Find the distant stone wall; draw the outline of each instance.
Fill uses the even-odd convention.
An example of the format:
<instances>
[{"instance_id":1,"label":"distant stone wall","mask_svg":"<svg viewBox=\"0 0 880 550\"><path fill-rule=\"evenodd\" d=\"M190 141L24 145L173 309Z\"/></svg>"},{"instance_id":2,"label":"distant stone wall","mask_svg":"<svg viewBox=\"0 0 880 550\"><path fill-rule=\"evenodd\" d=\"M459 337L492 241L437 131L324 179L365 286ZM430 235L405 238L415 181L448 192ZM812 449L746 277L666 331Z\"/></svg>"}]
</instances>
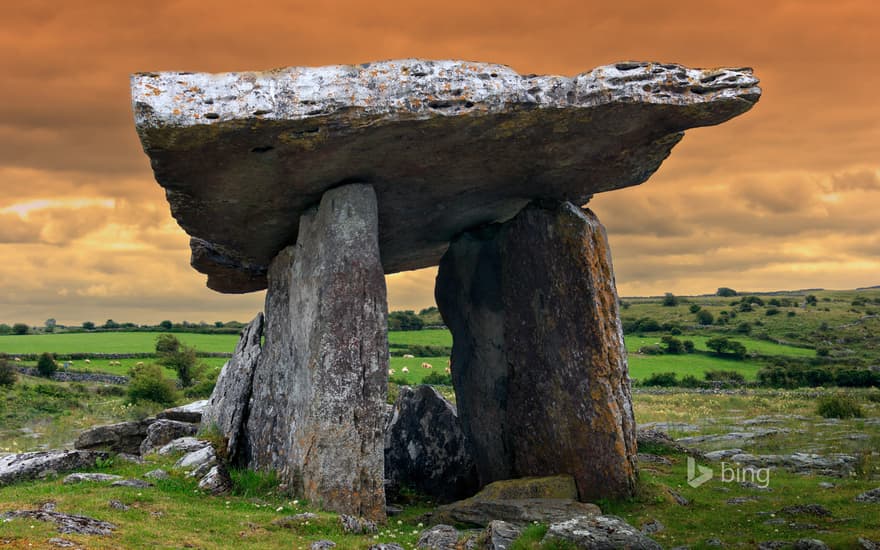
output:
<instances>
[{"instance_id":1,"label":"distant stone wall","mask_svg":"<svg viewBox=\"0 0 880 550\"><path fill-rule=\"evenodd\" d=\"M67 354L52 354L56 360L73 360L96 359L107 359L111 360L126 359L154 359L158 357L156 353L69 353ZM232 357L232 353L228 352L200 352L196 351L196 357L211 357L228 358ZM30 353L24 354L6 354L10 357L16 357L26 361L35 361L39 359L40 354Z\"/></svg>"},{"instance_id":2,"label":"distant stone wall","mask_svg":"<svg viewBox=\"0 0 880 550\"><path fill-rule=\"evenodd\" d=\"M78 382L95 382L119 385L127 384L129 380L127 377L100 373L84 372L58 371L50 378L55 381ZM22 374L36 377L40 376L36 368L28 367L18 367L18 371Z\"/></svg>"}]
</instances>

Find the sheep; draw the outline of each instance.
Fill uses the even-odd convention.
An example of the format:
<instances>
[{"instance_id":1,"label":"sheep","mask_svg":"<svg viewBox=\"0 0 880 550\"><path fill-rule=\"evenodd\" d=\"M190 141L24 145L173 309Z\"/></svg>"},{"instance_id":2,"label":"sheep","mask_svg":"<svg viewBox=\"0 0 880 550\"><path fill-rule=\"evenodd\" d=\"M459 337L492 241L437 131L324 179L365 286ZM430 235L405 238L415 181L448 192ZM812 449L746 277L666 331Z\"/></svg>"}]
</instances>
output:
<instances>
[{"instance_id":1,"label":"sheep","mask_svg":"<svg viewBox=\"0 0 880 550\"><path fill-rule=\"evenodd\" d=\"M432 369L433 367L430 363L424 362L423 362L421 366L426 369Z\"/></svg>"},{"instance_id":2,"label":"sheep","mask_svg":"<svg viewBox=\"0 0 880 550\"><path fill-rule=\"evenodd\" d=\"M390 375L394 375L395 373L395 369L391 368L392 369L388 369L388 374Z\"/></svg>"},{"instance_id":3,"label":"sheep","mask_svg":"<svg viewBox=\"0 0 880 550\"><path fill-rule=\"evenodd\" d=\"M136 366L144 366L144 362L142 361L140 361L136 363Z\"/></svg>"},{"instance_id":4,"label":"sheep","mask_svg":"<svg viewBox=\"0 0 880 550\"><path fill-rule=\"evenodd\" d=\"M19 362L22 360L18 357L15 357L14 360L15 362Z\"/></svg>"},{"instance_id":5,"label":"sheep","mask_svg":"<svg viewBox=\"0 0 880 550\"><path fill-rule=\"evenodd\" d=\"M408 373L410 372L408 368L409 367L403 367L401 370L402 373Z\"/></svg>"},{"instance_id":6,"label":"sheep","mask_svg":"<svg viewBox=\"0 0 880 550\"><path fill-rule=\"evenodd\" d=\"M445 373L447 374L451 374L451 369L450 367L446 367L445 369Z\"/></svg>"},{"instance_id":7,"label":"sheep","mask_svg":"<svg viewBox=\"0 0 880 550\"><path fill-rule=\"evenodd\" d=\"M83 361L87 364L90 364L91 363L90 359L86 358L88 359L86 359Z\"/></svg>"},{"instance_id":8,"label":"sheep","mask_svg":"<svg viewBox=\"0 0 880 550\"><path fill-rule=\"evenodd\" d=\"M403 358L411 359L414 358L414 355L410 354L405 354L404 353Z\"/></svg>"}]
</instances>

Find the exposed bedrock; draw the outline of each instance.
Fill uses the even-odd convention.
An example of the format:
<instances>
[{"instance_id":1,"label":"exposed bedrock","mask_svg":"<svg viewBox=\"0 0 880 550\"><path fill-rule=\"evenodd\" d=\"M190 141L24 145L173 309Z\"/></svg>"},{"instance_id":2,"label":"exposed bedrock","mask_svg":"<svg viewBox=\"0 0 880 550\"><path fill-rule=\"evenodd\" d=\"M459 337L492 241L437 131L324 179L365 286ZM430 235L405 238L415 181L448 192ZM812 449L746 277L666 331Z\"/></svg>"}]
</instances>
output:
<instances>
[{"instance_id":1,"label":"exposed bedrock","mask_svg":"<svg viewBox=\"0 0 880 550\"><path fill-rule=\"evenodd\" d=\"M275 470L283 481L311 502L326 509L374 520L385 520L384 480L384 428L388 359L386 287L378 250L376 197L371 185L350 184L325 192L318 208L301 215L296 250L284 250L272 264L266 304L266 339L254 375L246 433L248 462L253 469Z\"/></svg>"},{"instance_id":2,"label":"exposed bedrock","mask_svg":"<svg viewBox=\"0 0 880 550\"><path fill-rule=\"evenodd\" d=\"M533 198L550 198L584 204L593 194L642 183L657 169L688 128L719 124L750 109L762 94L750 68L693 69L674 64L629 62L603 66L573 77L522 75L503 65L470 62L406 59L351 66L295 67L270 71L214 74L170 72L133 74L131 84L136 129L159 182L164 188L174 216L191 237L192 266L208 275L208 287L223 292L247 292L266 288L269 264L283 248L296 242L300 217L318 202L325 191L348 182L369 182L378 196L379 239L385 273L436 265L451 238L463 231L484 224L508 220Z\"/></svg>"},{"instance_id":3,"label":"exposed bedrock","mask_svg":"<svg viewBox=\"0 0 880 550\"><path fill-rule=\"evenodd\" d=\"M440 263L435 292L441 314L453 334L452 373L461 425L472 444L481 484L521 476L574 475L581 500L633 494L637 477L635 427L625 353L612 265L604 228L593 213L567 202L543 201L530 204L509 222L465 233L453 241Z\"/></svg>"}]
</instances>

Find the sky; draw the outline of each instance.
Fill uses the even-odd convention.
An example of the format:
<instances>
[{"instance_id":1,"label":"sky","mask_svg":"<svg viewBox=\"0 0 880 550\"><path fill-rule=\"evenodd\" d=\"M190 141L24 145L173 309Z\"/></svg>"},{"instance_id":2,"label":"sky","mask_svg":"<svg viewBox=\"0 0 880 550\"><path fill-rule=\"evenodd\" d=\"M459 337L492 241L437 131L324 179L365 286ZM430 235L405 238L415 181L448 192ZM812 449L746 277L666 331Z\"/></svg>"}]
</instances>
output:
<instances>
[{"instance_id":1,"label":"sky","mask_svg":"<svg viewBox=\"0 0 880 550\"><path fill-rule=\"evenodd\" d=\"M205 288L205 277L189 267L188 237L175 223L134 132L128 78L132 72L173 70L217 72L352 63L411 57L498 62L525 73L574 75L600 65L626 60L674 62L696 67L752 66L765 95L753 110L721 126L691 130L652 179L639 186L595 196L590 205L608 229L620 295L702 294L723 286L741 289L850 288L880 284L880 41L880 4L870 0L612 2L552 0L410 1L238 1L152 0L148 2L24 0L0 3L0 320L41 324L50 317L65 325L111 319L130 322L248 320L263 307L264 294L222 295ZM418 309L433 305L434 268L388 276L390 309Z\"/></svg>"}]
</instances>

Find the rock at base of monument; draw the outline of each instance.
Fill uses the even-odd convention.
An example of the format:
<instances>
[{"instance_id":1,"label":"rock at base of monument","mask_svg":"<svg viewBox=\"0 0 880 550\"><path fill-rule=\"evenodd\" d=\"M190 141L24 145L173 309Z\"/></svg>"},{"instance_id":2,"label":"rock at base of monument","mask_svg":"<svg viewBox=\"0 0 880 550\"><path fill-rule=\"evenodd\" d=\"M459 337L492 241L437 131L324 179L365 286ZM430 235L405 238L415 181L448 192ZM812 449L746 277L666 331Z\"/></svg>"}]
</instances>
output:
<instances>
[{"instance_id":1,"label":"rock at base of monument","mask_svg":"<svg viewBox=\"0 0 880 550\"><path fill-rule=\"evenodd\" d=\"M541 544L557 541L565 541L579 549L601 549L624 548L632 550L662 550L661 546L644 534L618 517L598 515L578 517L562 522L551 524Z\"/></svg>"},{"instance_id":2,"label":"rock at base of monument","mask_svg":"<svg viewBox=\"0 0 880 550\"><path fill-rule=\"evenodd\" d=\"M226 443L227 456L231 462L237 461L243 454L241 447L243 436L242 432L247 417L254 373L258 361L262 351L261 342L263 333L264 317L262 313L258 313L254 319L244 328L231 358L224 364L212 394L202 413L202 426L209 430L216 430L218 434Z\"/></svg>"},{"instance_id":3,"label":"rock at base of monument","mask_svg":"<svg viewBox=\"0 0 880 550\"><path fill-rule=\"evenodd\" d=\"M232 491L233 483L228 471L222 463L218 463L212 467L204 477L198 483L199 488L213 495L217 496L227 494Z\"/></svg>"},{"instance_id":4,"label":"rock at base of monument","mask_svg":"<svg viewBox=\"0 0 880 550\"><path fill-rule=\"evenodd\" d=\"M202 416L205 408L208 404L210 400L201 400L184 405L164 410L155 416L159 419L165 419L198 424L201 422Z\"/></svg>"},{"instance_id":5,"label":"rock at base of monument","mask_svg":"<svg viewBox=\"0 0 880 550\"><path fill-rule=\"evenodd\" d=\"M140 444L144 439L151 424L155 422L154 417L142 420L118 423L93 427L81 433L77 438L74 444L74 448L88 450L94 449L107 450L120 453L140 454Z\"/></svg>"},{"instance_id":6,"label":"rock at base of monument","mask_svg":"<svg viewBox=\"0 0 880 550\"><path fill-rule=\"evenodd\" d=\"M274 470L292 491L325 509L378 521L386 519L383 474L384 427L388 361L386 288L379 252L376 196L370 185L349 184L325 192L317 209L301 216L297 244L281 252L270 266L266 308L266 340L254 375L246 433L248 466L256 470Z\"/></svg>"},{"instance_id":7,"label":"rock at base of monument","mask_svg":"<svg viewBox=\"0 0 880 550\"><path fill-rule=\"evenodd\" d=\"M595 504L583 503L577 500L578 495L574 480L571 476L554 476L545 478L528 478L498 481L488 485L473 497L437 508L430 516L431 523L448 523L487 526L494 520L500 520L519 525L527 524L535 521L545 523L562 521L578 516L588 516L600 514L600 510Z\"/></svg>"},{"instance_id":8,"label":"rock at base of monument","mask_svg":"<svg viewBox=\"0 0 880 550\"><path fill-rule=\"evenodd\" d=\"M172 441L182 437L191 436L195 435L198 430L197 425L191 423L165 419L158 419L148 427L146 436L139 446L140 455L143 456L156 451Z\"/></svg>"},{"instance_id":9,"label":"rock at base of monument","mask_svg":"<svg viewBox=\"0 0 880 550\"><path fill-rule=\"evenodd\" d=\"M440 524L432 527L423 531L420 535L417 544L417 548L427 550L455 550L458 542L459 533L455 528L450 525L444 525Z\"/></svg>"},{"instance_id":10,"label":"rock at base of monument","mask_svg":"<svg viewBox=\"0 0 880 550\"><path fill-rule=\"evenodd\" d=\"M442 317L453 334L452 377L456 392L459 419L472 448L481 484L509 478L570 473L575 477L580 500L632 496L636 487L637 471L635 426L624 344L610 254L604 229L593 213L566 202L534 201L508 222L464 234L451 243L439 266L435 295Z\"/></svg>"},{"instance_id":11,"label":"rock at base of monument","mask_svg":"<svg viewBox=\"0 0 880 550\"><path fill-rule=\"evenodd\" d=\"M106 461L109 457L108 452L77 450L52 450L9 455L0 457L0 486L20 481L41 478L72 470L94 468L99 458Z\"/></svg>"},{"instance_id":12,"label":"rock at base of monument","mask_svg":"<svg viewBox=\"0 0 880 550\"><path fill-rule=\"evenodd\" d=\"M171 441L158 450L158 455L165 456L181 453L189 453L200 450L211 445L208 441L198 439L194 437L182 437Z\"/></svg>"},{"instance_id":13,"label":"rock at base of monument","mask_svg":"<svg viewBox=\"0 0 880 550\"><path fill-rule=\"evenodd\" d=\"M123 479L122 476L112 474L96 473L72 473L65 477L62 482L64 484L73 484L85 482L97 482L99 483L115 481Z\"/></svg>"},{"instance_id":14,"label":"rock at base of monument","mask_svg":"<svg viewBox=\"0 0 880 550\"><path fill-rule=\"evenodd\" d=\"M522 534L524 528L504 521L494 520L489 523L485 532L485 546L486 550L508 550L516 539Z\"/></svg>"},{"instance_id":15,"label":"rock at base of monument","mask_svg":"<svg viewBox=\"0 0 880 550\"><path fill-rule=\"evenodd\" d=\"M468 497L474 494L479 488L475 467L458 420L455 407L431 386L423 385L414 388L402 387L385 431L385 474L389 479L445 502Z\"/></svg>"}]
</instances>

